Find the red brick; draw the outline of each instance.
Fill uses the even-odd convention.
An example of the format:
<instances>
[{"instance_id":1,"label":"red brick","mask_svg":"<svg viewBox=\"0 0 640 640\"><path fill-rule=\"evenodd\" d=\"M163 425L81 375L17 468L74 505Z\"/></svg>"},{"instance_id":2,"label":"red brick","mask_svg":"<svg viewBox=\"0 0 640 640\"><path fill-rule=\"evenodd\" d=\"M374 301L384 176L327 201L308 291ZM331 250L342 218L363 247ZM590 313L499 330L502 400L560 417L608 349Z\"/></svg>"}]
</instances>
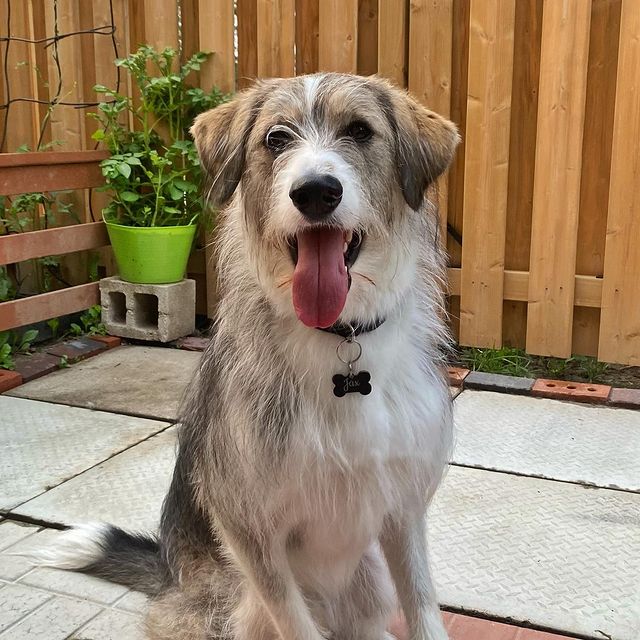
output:
<instances>
[{"instance_id":1,"label":"red brick","mask_svg":"<svg viewBox=\"0 0 640 640\"><path fill-rule=\"evenodd\" d=\"M603 385L566 381L542 379L535 380L535 382L531 392L534 396L591 403L607 403L611 389L610 385Z\"/></svg>"},{"instance_id":2,"label":"red brick","mask_svg":"<svg viewBox=\"0 0 640 640\"><path fill-rule=\"evenodd\" d=\"M15 357L15 370L22 375L24 383L52 372L58 370L61 358L45 353L35 353L30 355L23 355Z\"/></svg>"},{"instance_id":3,"label":"red brick","mask_svg":"<svg viewBox=\"0 0 640 640\"><path fill-rule=\"evenodd\" d=\"M102 343L106 345L107 349L111 349L121 345L122 341L120 337L108 335L92 335L91 340L97 341Z\"/></svg>"},{"instance_id":4,"label":"red brick","mask_svg":"<svg viewBox=\"0 0 640 640\"><path fill-rule=\"evenodd\" d=\"M568 636L539 631L508 624L495 622L480 618L451 613L443 613L446 628L450 636L450 640L568 640Z\"/></svg>"},{"instance_id":5,"label":"red brick","mask_svg":"<svg viewBox=\"0 0 640 640\"><path fill-rule=\"evenodd\" d=\"M454 367L448 367L448 371L449 381L450 386L462 386L465 378L469 374L469 370L464 368Z\"/></svg>"},{"instance_id":6,"label":"red brick","mask_svg":"<svg viewBox=\"0 0 640 640\"><path fill-rule=\"evenodd\" d=\"M21 374L15 371L0 369L0 393L2 393L18 386L23 383L23 378Z\"/></svg>"},{"instance_id":7,"label":"red brick","mask_svg":"<svg viewBox=\"0 0 640 640\"><path fill-rule=\"evenodd\" d=\"M624 388L613 388L609 397L609 402L618 406L634 409L640 409L640 389Z\"/></svg>"},{"instance_id":8,"label":"red brick","mask_svg":"<svg viewBox=\"0 0 640 640\"><path fill-rule=\"evenodd\" d=\"M65 342L59 343L50 347L46 348L46 352L51 355L61 358L65 356L70 364L98 354L107 349L106 345L87 337L80 337Z\"/></svg>"}]
</instances>

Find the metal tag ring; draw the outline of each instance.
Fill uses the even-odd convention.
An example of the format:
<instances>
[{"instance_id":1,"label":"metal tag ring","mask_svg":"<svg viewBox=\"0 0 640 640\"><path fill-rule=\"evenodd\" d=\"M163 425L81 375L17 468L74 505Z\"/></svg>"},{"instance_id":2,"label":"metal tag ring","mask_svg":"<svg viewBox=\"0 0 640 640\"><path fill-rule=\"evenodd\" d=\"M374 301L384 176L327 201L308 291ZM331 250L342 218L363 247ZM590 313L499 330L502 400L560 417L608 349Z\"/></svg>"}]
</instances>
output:
<instances>
[{"instance_id":1,"label":"metal tag ring","mask_svg":"<svg viewBox=\"0 0 640 640\"><path fill-rule=\"evenodd\" d=\"M358 361L362 354L362 347L360 343L355 340L349 339L345 339L337 345L336 349L336 353L339 360L345 365L349 366ZM357 354L354 358L344 359L341 355L341 347L346 344L354 345L358 348Z\"/></svg>"}]
</instances>

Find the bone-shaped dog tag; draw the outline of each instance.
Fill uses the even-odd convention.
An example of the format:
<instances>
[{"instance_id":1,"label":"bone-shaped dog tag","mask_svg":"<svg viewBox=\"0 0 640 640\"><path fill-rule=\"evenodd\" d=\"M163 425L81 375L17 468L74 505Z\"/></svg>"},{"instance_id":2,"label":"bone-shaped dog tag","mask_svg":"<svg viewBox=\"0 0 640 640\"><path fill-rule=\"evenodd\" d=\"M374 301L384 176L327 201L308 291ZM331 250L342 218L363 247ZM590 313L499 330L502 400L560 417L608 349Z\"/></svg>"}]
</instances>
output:
<instances>
[{"instance_id":1,"label":"bone-shaped dog tag","mask_svg":"<svg viewBox=\"0 0 640 640\"><path fill-rule=\"evenodd\" d=\"M371 377L369 372L365 371L361 371L357 374L351 374L346 376L339 374L335 374L332 379L334 386L333 392L335 396L342 397L349 393L359 393L363 395L367 395L371 393L372 389L370 382Z\"/></svg>"}]
</instances>

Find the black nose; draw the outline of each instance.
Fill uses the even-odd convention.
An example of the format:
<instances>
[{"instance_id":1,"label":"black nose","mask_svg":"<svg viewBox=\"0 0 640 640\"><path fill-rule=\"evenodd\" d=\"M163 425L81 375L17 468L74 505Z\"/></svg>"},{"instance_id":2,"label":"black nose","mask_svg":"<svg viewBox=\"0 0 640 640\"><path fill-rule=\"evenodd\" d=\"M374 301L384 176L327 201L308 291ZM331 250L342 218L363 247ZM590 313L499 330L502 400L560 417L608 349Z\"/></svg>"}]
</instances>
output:
<instances>
[{"instance_id":1,"label":"black nose","mask_svg":"<svg viewBox=\"0 0 640 640\"><path fill-rule=\"evenodd\" d=\"M318 220L334 211L341 201L343 190L341 183L335 178L326 174L305 176L295 181L291 187L289 195L297 209L306 217L313 220Z\"/></svg>"}]
</instances>

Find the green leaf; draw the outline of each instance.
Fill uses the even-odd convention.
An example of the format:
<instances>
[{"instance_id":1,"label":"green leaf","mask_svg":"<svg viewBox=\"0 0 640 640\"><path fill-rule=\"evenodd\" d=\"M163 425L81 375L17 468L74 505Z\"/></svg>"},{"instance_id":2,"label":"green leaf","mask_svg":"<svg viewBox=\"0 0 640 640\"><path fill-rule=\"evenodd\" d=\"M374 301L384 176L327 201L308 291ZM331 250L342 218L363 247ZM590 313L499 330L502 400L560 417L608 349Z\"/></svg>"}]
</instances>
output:
<instances>
[{"instance_id":1,"label":"green leaf","mask_svg":"<svg viewBox=\"0 0 640 640\"><path fill-rule=\"evenodd\" d=\"M22 343L30 343L37 338L38 334L38 330L32 329L25 332L22 337Z\"/></svg>"},{"instance_id":2,"label":"green leaf","mask_svg":"<svg viewBox=\"0 0 640 640\"><path fill-rule=\"evenodd\" d=\"M190 193L195 191L199 188L194 184L181 179L177 179L172 182L176 187L184 192Z\"/></svg>"},{"instance_id":3,"label":"green leaf","mask_svg":"<svg viewBox=\"0 0 640 640\"><path fill-rule=\"evenodd\" d=\"M135 202L139 200L141 196L138 194L131 191L124 191L119 194L121 199L126 202Z\"/></svg>"},{"instance_id":4,"label":"green leaf","mask_svg":"<svg viewBox=\"0 0 640 640\"><path fill-rule=\"evenodd\" d=\"M105 139L106 135L105 136L105 131L102 129L97 129L91 136L92 139L97 141L101 141Z\"/></svg>"},{"instance_id":5,"label":"green leaf","mask_svg":"<svg viewBox=\"0 0 640 640\"><path fill-rule=\"evenodd\" d=\"M129 178L131 174L131 166L125 162L122 162L117 165L117 168L118 172L126 178Z\"/></svg>"}]
</instances>

